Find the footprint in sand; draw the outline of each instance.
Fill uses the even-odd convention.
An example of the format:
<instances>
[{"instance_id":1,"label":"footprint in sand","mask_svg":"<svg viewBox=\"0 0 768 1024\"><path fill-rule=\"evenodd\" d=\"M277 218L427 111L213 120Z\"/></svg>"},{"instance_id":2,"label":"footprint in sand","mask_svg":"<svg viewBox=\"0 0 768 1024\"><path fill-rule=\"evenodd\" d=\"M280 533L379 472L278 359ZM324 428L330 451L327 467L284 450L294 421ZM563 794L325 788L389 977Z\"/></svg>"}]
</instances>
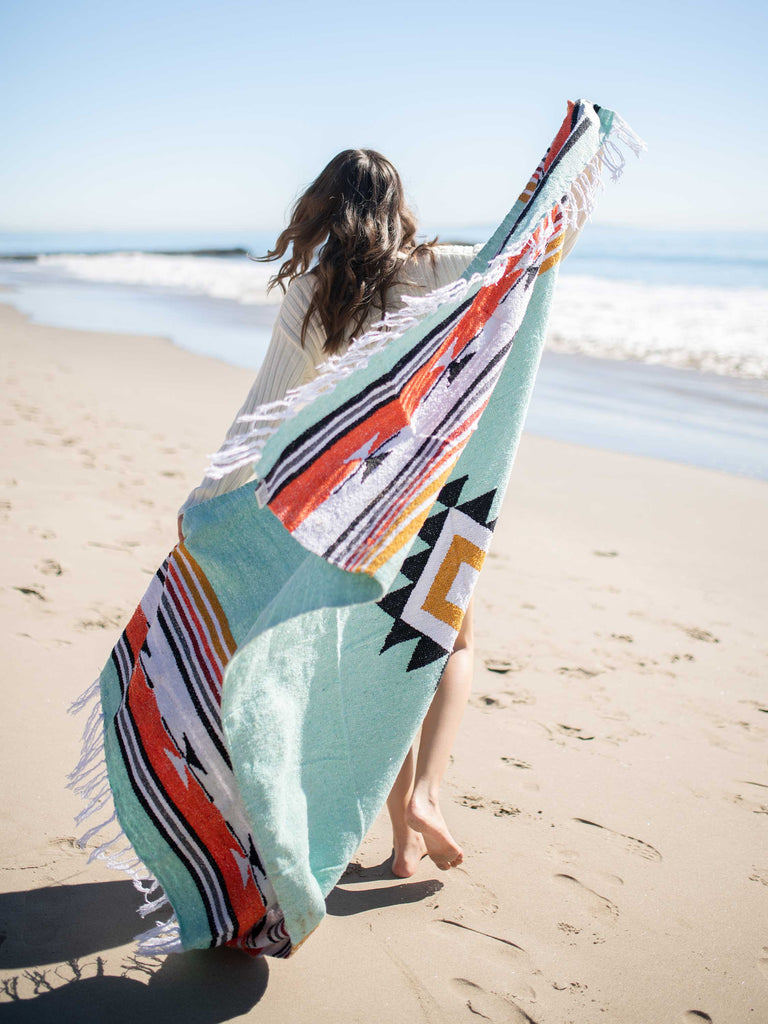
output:
<instances>
[{"instance_id":1,"label":"footprint in sand","mask_svg":"<svg viewBox=\"0 0 768 1024\"><path fill-rule=\"evenodd\" d=\"M531 705L535 703L535 698L526 690L514 690L512 691L503 691L492 694L481 694L470 697L469 702L471 706L483 709L506 709L513 705Z\"/></svg>"},{"instance_id":2,"label":"footprint in sand","mask_svg":"<svg viewBox=\"0 0 768 1024\"><path fill-rule=\"evenodd\" d=\"M39 416L40 410L34 406L26 404L22 402L11 402L12 406L22 420L29 422L36 420Z\"/></svg>"},{"instance_id":3,"label":"footprint in sand","mask_svg":"<svg viewBox=\"0 0 768 1024\"><path fill-rule=\"evenodd\" d=\"M629 852L649 860L658 862L662 861L662 854L648 843L632 836L614 831L597 823L581 818L574 818L575 822L595 829L599 829L604 836L612 841L616 842Z\"/></svg>"},{"instance_id":4,"label":"footprint in sand","mask_svg":"<svg viewBox=\"0 0 768 1024\"><path fill-rule=\"evenodd\" d=\"M513 757L503 756L500 760L508 766L522 770L531 770L532 766L530 763ZM522 788L530 792L539 792L540 788L539 784L528 776L522 783Z\"/></svg>"},{"instance_id":5,"label":"footprint in sand","mask_svg":"<svg viewBox=\"0 0 768 1024\"><path fill-rule=\"evenodd\" d=\"M521 671L524 666L522 662L516 662L504 657L489 656L484 659L485 668L489 671L498 674L507 674L510 672Z\"/></svg>"},{"instance_id":6,"label":"footprint in sand","mask_svg":"<svg viewBox=\"0 0 768 1024\"><path fill-rule=\"evenodd\" d=\"M582 863L583 858L579 852L561 844L555 843L547 848L546 852L549 859L558 864L564 864L569 867L573 868ZM588 868L591 877L609 886L624 886L624 880L621 876L609 871L595 869L590 862Z\"/></svg>"},{"instance_id":7,"label":"footprint in sand","mask_svg":"<svg viewBox=\"0 0 768 1024\"><path fill-rule=\"evenodd\" d=\"M504 963L531 970L536 974L541 973L533 969L529 954L522 946L510 939L480 930L466 924L447 918L441 918L431 922L432 929L445 933L447 929L460 929L464 932L470 933L467 940L481 947L486 955L492 954L502 959Z\"/></svg>"},{"instance_id":8,"label":"footprint in sand","mask_svg":"<svg viewBox=\"0 0 768 1024\"><path fill-rule=\"evenodd\" d=\"M724 794L727 800L756 814L768 814L768 784L746 780L737 780L735 784L739 787L738 792Z\"/></svg>"},{"instance_id":9,"label":"footprint in sand","mask_svg":"<svg viewBox=\"0 0 768 1024\"><path fill-rule=\"evenodd\" d=\"M546 853L553 860L564 861L570 864L575 864L580 858L578 851L574 850L559 843L554 843L547 848Z\"/></svg>"},{"instance_id":10,"label":"footprint in sand","mask_svg":"<svg viewBox=\"0 0 768 1024\"><path fill-rule=\"evenodd\" d=\"M520 815L521 809L494 799L487 801L482 797L471 795L462 795L454 798L456 802L463 806L473 810L484 809L490 809L495 816L502 817Z\"/></svg>"},{"instance_id":11,"label":"footprint in sand","mask_svg":"<svg viewBox=\"0 0 768 1024\"><path fill-rule=\"evenodd\" d=\"M11 589L13 589L27 596L33 597L40 601L44 602L48 599L41 590L35 587L15 586Z\"/></svg>"},{"instance_id":12,"label":"footprint in sand","mask_svg":"<svg viewBox=\"0 0 768 1024\"><path fill-rule=\"evenodd\" d=\"M528 691L522 690L516 691L504 691L502 696L509 701L509 704L531 705L535 703L535 699Z\"/></svg>"},{"instance_id":13,"label":"footprint in sand","mask_svg":"<svg viewBox=\"0 0 768 1024\"><path fill-rule=\"evenodd\" d=\"M753 700L740 700L739 703L746 704L752 706L756 711L768 714L768 704L765 702L761 702Z\"/></svg>"},{"instance_id":14,"label":"footprint in sand","mask_svg":"<svg viewBox=\"0 0 768 1024\"><path fill-rule=\"evenodd\" d=\"M707 630L697 627L690 627L677 623L673 623L677 628L682 630L687 635L693 639L716 644L720 643L720 640Z\"/></svg>"},{"instance_id":15,"label":"footprint in sand","mask_svg":"<svg viewBox=\"0 0 768 1024\"><path fill-rule=\"evenodd\" d=\"M577 896L590 914L600 916L607 919L619 917L619 910L615 903L606 897L589 888L573 875L563 874L557 874L553 877L559 882L567 887L569 891Z\"/></svg>"},{"instance_id":16,"label":"footprint in sand","mask_svg":"<svg viewBox=\"0 0 768 1024\"><path fill-rule=\"evenodd\" d=\"M56 539L56 534L53 530L32 525L28 528L28 532L39 537L44 540Z\"/></svg>"},{"instance_id":17,"label":"footprint in sand","mask_svg":"<svg viewBox=\"0 0 768 1024\"><path fill-rule=\"evenodd\" d=\"M451 988L459 997L473 1016L493 1021L503 1021L509 1024L536 1024L535 1020L513 1000L512 995L517 994L517 998L535 998L521 993L513 993L509 995L487 990L469 979L463 978L455 978L451 980Z\"/></svg>"},{"instance_id":18,"label":"footprint in sand","mask_svg":"<svg viewBox=\"0 0 768 1024\"><path fill-rule=\"evenodd\" d=\"M92 618L78 620L76 624L76 628L85 630L96 629L113 629L121 625L124 620L124 615L120 613L113 614L97 612Z\"/></svg>"},{"instance_id":19,"label":"footprint in sand","mask_svg":"<svg viewBox=\"0 0 768 1024\"><path fill-rule=\"evenodd\" d=\"M491 805L494 815L498 817L513 816L518 816L521 812L519 808L506 804L496 800L492 800Z\"/></svg>"},{"instance_id":20,"label":"footprint in sand","mask_svg":"<svg viewBox=\"0 0 768 1024\"><path fill-rule=\"evenodd\" d=\"M471 706L483 709L492 708L501 708L503 705L499 699L490 695L479 695L475 697L470 697L469 703Z\"/></svg>"},{"instance_id":21,"label":"footprint in sand","mask_svg":"<svg viewBox=\"0 0 768 1024\"><path fill-rule=\"evenodd\" d=\"M584 731L581 727L576 727L565 724L557 723L556 728L561 734L584 741L590 741L595 739L595 735Z\"/></svg>"},{"instance_id":22,"label":"footprint in sand","mask_svg":"<svg viewBox=\"0 0 768 1024\"><path fill-rule=\"evenodd\" d=\"M581 934L582 929L576 926L570 924L566 922L558 922L558 928L567 934Z\"/></svg>"},{"instance_id":23,"label":"footprint in sand","mask_svg":"<svg viewBox=\"0 0 768 1024\"><path fill-rule=\"evenodd\" d=\"M79 844L75 836L57 836L47 841L47 846L52 847L67 853L75 853L80 857L83 851Z\"/></svg>"},{"instance_id":24,"label":"footprint in sand","mask_svg":"<svg viewBox=\"0 0 768 1024\"><path fill-rule=\"evenodd\" d=\"M35 566L39 572L48 576L61 576L64 570L59 562L53 559L44 559Z\"/></svg>"},{"instance_id":25,"label":"footprint in sand","mask_svg":"<svg viewBox=\"0 0 768 1024\"><path fill-rule=\"evenodd\" d=\"M452 984L454 990L472 1003L475 1012L479 1012L493 1020L506 1020L515 1023L533 1020L512 999L536 1000L536 992L527 979L540 977L541 973L533 964L529 955L525 949L513 941L450 919L444 918L432 922L431 928L442 931L448 938L449 929L461 929L464 934L465 950L463 961L465 968L478 958L484 969L495 963L501 968L499 983L491 988L466 977L454 978ZM509 1016L510 1008L523 1016ZM502 1007L506 1016L498 1015Z\"/></svg>"},{"instance_id":26,"label":"footprint in sand","mask_svg":"<svg viewBox=\"0 0 768 1024\"><path fill-rule=\"evenodd\" d=\"M29 640L45 649L56 649L73 645L72 641L67 639L57 638L48 638L42 639L25 632L16 632L16 636Z\"/></svg>"},{"instance_id":27,"label":"footprint in sand","mask_svg":"<svg viewBox=\"0 0 768 1024\"><path fill-rule=\"evenodd\" d=\"M493 658L486 658L484 663L487 670L498 674L506 674L512 670L512 663L505 659Z\"/></svg>"},{"instance_id":28,"label":"footprint in sand","mask_svg":"<svg viewBox=\"0 0 768 1024\"><path fill-rule=\"evenodd\" d=\"M757 967L766 978L768 978L768 947L763 947L761 957L758 958L757 963Z\"/></svg>"}]
</instances>

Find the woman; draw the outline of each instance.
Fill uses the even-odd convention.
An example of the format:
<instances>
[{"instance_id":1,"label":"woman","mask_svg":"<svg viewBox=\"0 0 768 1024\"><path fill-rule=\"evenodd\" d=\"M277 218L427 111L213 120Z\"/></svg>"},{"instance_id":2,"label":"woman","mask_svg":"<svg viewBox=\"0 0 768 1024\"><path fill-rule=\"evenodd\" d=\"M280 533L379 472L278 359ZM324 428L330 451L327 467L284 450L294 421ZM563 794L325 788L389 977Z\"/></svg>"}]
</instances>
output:
<instances>
[{"instance_id":1,"label":"woman","mask_svg":"<svg viewBox=\"0 0 768 1024\"><path fill-rule=\"evenodd\" d=\"M315 379L319 367L330 355L340 353L385 312L399 308L406 297L425 294L460 277L477 251L470 246L440 246L435 243L416 244L416 221L405 201L401 180L393 164L373 150L346 150L336 156L297 200L289 223L264 261L280 260L292 249L269 285L280 285L285 293L265 361L226 438L232 438L248 428L238 420L263 404L283 398L287 391ZM426 854L444 871L463 862L463 853L446 826L439 804L439 790L471 687L473 654L472 609L470 605L421 730L418 752L410 749L387 801L393 832L393 874L410 877ZM181 540L183 514L191 506L244 485L253 474L246 466L218 480L205 478L179 510L179 535Z\"/></svg>"}]
</instances>

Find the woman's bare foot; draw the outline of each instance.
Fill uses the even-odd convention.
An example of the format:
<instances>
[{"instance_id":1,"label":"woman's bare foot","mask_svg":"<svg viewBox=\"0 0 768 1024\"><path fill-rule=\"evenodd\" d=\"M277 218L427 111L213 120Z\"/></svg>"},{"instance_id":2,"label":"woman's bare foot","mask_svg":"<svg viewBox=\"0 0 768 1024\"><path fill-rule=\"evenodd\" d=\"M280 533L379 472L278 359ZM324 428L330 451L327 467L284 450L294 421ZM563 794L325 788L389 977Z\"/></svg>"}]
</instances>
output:
<instances>
[{"instance_id":1,"label":"woman's bare foot","mask_svg":"<svg viewBox=\"0 0 768 1024\"><path fill-rule=\"evenodd\" d=\"M441 870L459 866L463 861L463 852L449 832L438 803L414 791L409 803L406 814L406 820L411 830L421 833L428 855Z\"/></svg>"},{"instance_id":2,"label":"woman's bare foot","mask_svg":"<svg viewBox=\"0 0 768 1024\"><path fill-rule=\"evenodd\" d=\"M417 869L420 862L427 853L426 844L421 834L406 826L400 835L393 835L392 873L396 876L402 878L411 877Z\"/></svg>"}]
</instances>

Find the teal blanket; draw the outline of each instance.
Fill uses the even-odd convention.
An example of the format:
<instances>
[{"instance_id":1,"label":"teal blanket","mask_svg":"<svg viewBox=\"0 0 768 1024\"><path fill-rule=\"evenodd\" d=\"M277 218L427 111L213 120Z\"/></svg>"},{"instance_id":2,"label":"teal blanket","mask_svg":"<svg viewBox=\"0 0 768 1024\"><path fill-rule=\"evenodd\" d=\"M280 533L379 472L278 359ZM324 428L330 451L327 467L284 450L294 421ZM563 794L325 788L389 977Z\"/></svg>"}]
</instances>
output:
<instances>
[{"instance_id":1,"label":"teal blanket","mask_svg":"<svg viewBox=\"0 0 768 1024\"><path fill-rule=\"evenodd\" d=\"M145 914L172 907L144 937L142 948L153 952L228 944L256 954L287 955L320 923L325 901L379 811L434 694L489 546L531 395L564 241L584 221L605 168L616 175L624 162L616 143L639 144L616 114L585 102L576 102L517 202L458 282L411 304L329 363L315 382L253 418L252 429L216 455L211 472L255 463L258 480L187 511L184 539L162 564L100 676L99 695L72 784L87 799L83 816L116 810L117 820L92 826L103 841L97 854L132 872L146 899Z\"/></svg>"}]
</instances>

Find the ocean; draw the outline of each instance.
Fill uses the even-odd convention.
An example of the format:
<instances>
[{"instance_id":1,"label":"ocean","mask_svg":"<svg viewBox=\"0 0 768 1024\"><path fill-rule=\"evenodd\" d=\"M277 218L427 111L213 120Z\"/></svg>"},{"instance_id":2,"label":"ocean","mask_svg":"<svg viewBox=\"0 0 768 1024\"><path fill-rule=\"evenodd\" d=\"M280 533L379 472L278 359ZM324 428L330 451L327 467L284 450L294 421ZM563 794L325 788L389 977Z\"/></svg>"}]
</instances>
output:
<instances>
[{"instance_id":1,"label":"ocean","mask_svg":"<svg viewBox=\"0 0 768 1024\"><path fill-rule=\"evenodd\" d=\"M562 268L542 366L527 422L528 432L587 445L666 459L768 480L768 233L670 232L589 224ZM263 254L274 241L275 232L0 233L0 287L11 289L2 296L37 322L58 326L164 336L186 349L256 370L263 359L279 304L279 293L267 294L267 281L275 266L250 261L245 253ZM482 242L492 231L490 224L428 230L425 236L453 242Z\"/></svg>"}]
</instances>

